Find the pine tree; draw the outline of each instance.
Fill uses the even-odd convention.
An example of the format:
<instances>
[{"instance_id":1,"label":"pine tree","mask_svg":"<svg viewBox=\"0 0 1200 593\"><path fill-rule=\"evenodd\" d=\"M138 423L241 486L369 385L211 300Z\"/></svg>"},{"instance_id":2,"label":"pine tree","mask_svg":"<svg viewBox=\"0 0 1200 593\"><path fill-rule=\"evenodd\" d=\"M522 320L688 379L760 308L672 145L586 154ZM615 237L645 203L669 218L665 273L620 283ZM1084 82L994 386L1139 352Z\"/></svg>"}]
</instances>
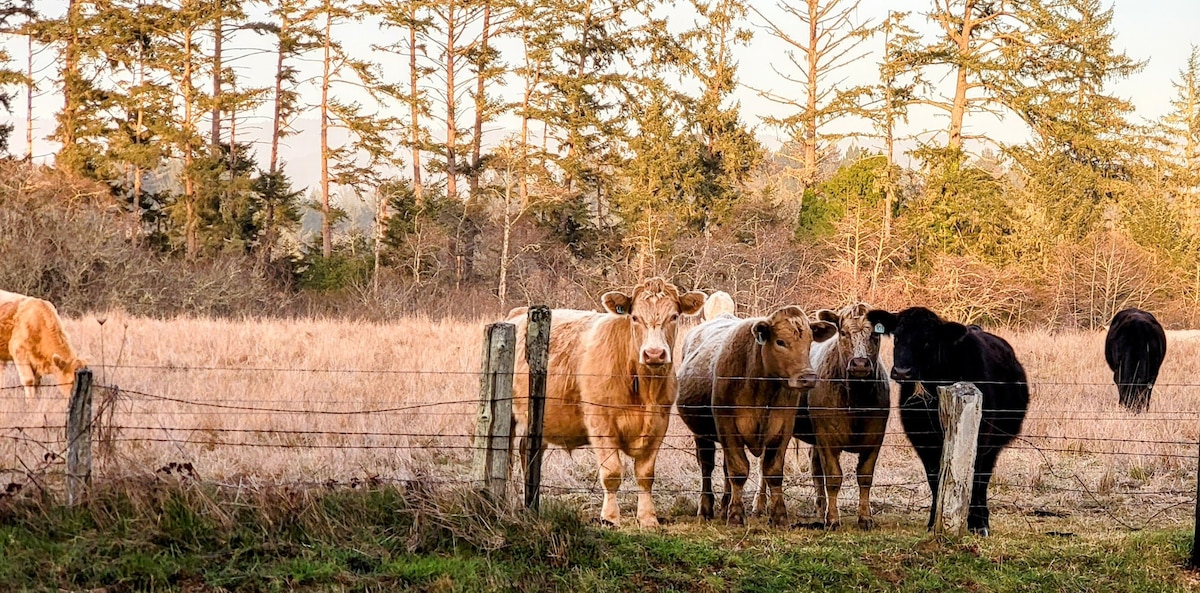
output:
<instances>
[{"instance_id":1,"label":"pine tree","mask_svg":"<svg viewBox=\"0 0 1200 593\"><path fill-rule=\"evenodd\" d=\"M1171 82L1176 94L1171 100L1171 111L1163 119L1160 126L1165 134L1171 166L1168 173L1171 177L1170 184L1181 205L1190 234L1200 236L1200 47L1193 45L1177 78Z\"/></svg>"},{"instance_id":2,"label":"pine tree","mask_svg":"<svg viewBox=\"0 0 1200 593\"><path fill-rule=\"evenodd\" d=\"M423 201L425 192L422 176L422 151L431 144L428 127L422 122L431 117L429 98L420 83L423 78L432 74L434 70L419 57L429 42L428 37L432 29L432 21L428 12L430 3L425 0L381 0L372 7L381 18L383 27L398 30L404 33L403 41L378 48L404 59L404 65L407 69L407 87L400 83L394 86L396 96L408 109L407 130L403 144L410 152L412 191L417 202Z\"/></svg>"},{"instance_id":3,"label":"pine tree","mask_svg":"<svg viewBox=\"0 0 1200 593\"><path fill-rule=\"evenodd\" d=\"M19 3L10 1L0 2L0 33L9 38L20 36L27 36L31 48L33 39L29 24L36 16L31 1L27 0ZM32 88L32 76L14 66L12 57L6 48L0 48L0 106L11 115L17 87L24 86ZM9 140L15 126L10 122L0 124L0 153L7 154L9 149Z\"/></svg>"},{"instance_id":4,"label":"pine tree","mask_svg":"<svg viewBox=\"0 0 1200 593\"><path fill-rule=\"evenodd\" d=\"M385 86L381 80L377 64L349 55L341 43L333 37L334 25L357 21L364 17L362 7L338 0L321 0L309 12L316 17L322 31L321 58L322 72L319 78L320 101L316 107L320 116L321 170L322 257L332 257L333 211L331 207L331 192L334 185L362 192L372 189L380 182L380 169L395 163L389 133L399 125L396 119L379 115L379 106L384 97L380 88ZM374 108L355 102L344 102L331 95L331 90L345 83L365 90L375 103ZM332 146L328 135L331 129L342 129L350 138L340 146Z\"/></svg>"},{"instance_id":5,"label":"pine tree","mask_svg":"<svg viewBox=\"0 0 1200 593\"><path fill-rule=\"evenodd\" d=\"M1133 109L1132 103L1108 92L1107 85L1137 72L1145 65L1116 50L1111 9L1102 9L1099 0L1062 0L1052 3L1030 3L1021 17L1029 26L1021 44L1010 45L1004 102L1028 124L1035 137L1034 144L1009 151L1029 179L1028 191L1053 225L1056 236L1073 241L1098 228L1104 210L1132 193L1130 183L1136 172L1140 149L1132 139L1141 134L1127 119Z\"/></svg>"},{"instance_id":6,"label":"pine tree","mask_svg":"<svg viewBox=\"0 0 1200 593\"><path fill-rule=\"evenodd\" d=\"M860 47L870 31L868 24L855 22L861 0L806 0L798 6L781 3L777 6L787 17L789 22L769 18L755 7L754 12L764 20L769 32L790 47L785 53L789 64L800 65L795 73L776 66L784 79L801 87L803 99L799 101L789 94L760 90L762 96L795 110L790 116L764 118L766 122L782 129L803 145L802 182L806 187L818 181L818 152L826 137L819 132L826 124L847 114L851 105L838 90L832 77L845 66L864 55Z\"/></svg>"},{"instance_id":7,"label":"pine tree","mask_svg":"<svg viewBox=\"0 0 1200 593\"><path fill-rule=\"evenodd\" d=\"M946 154L952 157L962 151L964 140L977 137L964 131L966 116L971 112L990 109L996 105L998 91L993 87L993 81L1006 67L1000 55L1003 48L1022 34L1022 24L1016 12L1016 3L992 0L934 0L934 9L926 16L941 28L942 35L936 42L918 49L908 58L915 66L940 69L948 68L955 83L949 98L938 96L924 97L921 102L945 112L949 118L946 146L949 150ZM1038 4L1043 0L1036 0L1028 4Z\"/></svg>"}]
</instances>

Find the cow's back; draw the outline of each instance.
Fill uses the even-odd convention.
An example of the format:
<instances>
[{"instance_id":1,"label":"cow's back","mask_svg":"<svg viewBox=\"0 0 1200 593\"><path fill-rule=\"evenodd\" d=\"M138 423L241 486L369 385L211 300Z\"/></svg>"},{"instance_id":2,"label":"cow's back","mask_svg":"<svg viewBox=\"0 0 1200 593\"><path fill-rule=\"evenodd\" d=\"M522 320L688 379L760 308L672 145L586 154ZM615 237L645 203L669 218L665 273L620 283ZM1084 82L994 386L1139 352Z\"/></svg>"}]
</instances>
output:
<instances>
[{"instance_id":1,"label":"cow's back","mask_svg":"<svg viewBox=\"0 0 1200 593\"><path fill-rule=\"evenodd\" d=\"M13 356L10 350L16 321L17 317L18 301L8 301L0 300L0 362L13 361Z\"/></svg>"},{"instance_id":2,"label":"cow's back","mask_svg":"<svg viewBox=\"0 0 1200 593\"><path fill-rule=\"evenodd\" d=\"M544 415L543 438L548 443L571 449L587 444L587 435L580 404L580 365L585 349L583 340L591 325L601 314L596 312L565 309L551 310L550 346ZM526 434L528 414L528 365L525 359L525 349L528 320L523 311L506 320L516 326L517 341L515 345L516 359L514 382L514 414L519 434Z\"/></svg>"},{"instance_id":3,"label":"cow's back","mask_svg":"<svg viewBox=\"0 0 1200 593\"><path fill-rule=\"evenodd\" d=\"M677 370L678 386L677 408L686 425L696 434L715 437L716 431L711 408L713 383L718 357L724 345L743 323L731 315L723 315L698 325L684 340L682 359Z\"/></svg>"},{"instance_id":4,"label":"cow's back","mask_svg":"<svg viewBox=\"0 0 1200 593\"><path fill-rule=\"evenodd\" d=\"M75 359L73 350L62 328L61 321L53 304L48 301L32 297L24 297L15 301L0 301L0 318L8 317L6 311L12 309L11 324L5 324L10 333L4 341L8 346L9 361L20 352L24 352L22 358L29 359L39 373L50 372L53 356L57 355L64 360L71 361Z\"/></svg>"},{"instance_id":5,"label":"cow's back","mask_svg":"<svg viewBox=\"0 0 1200 593\"><path fill-rule=\"evenodd\" d=\"M1117 313L1111 321L1106 336L1105 349L1106 361L1111 369L1116 371L1123 359L1130 356L1141 357L1152 363L1156 371L1165 356L1166 342L1165 332L1160 324L1150 313L1136 309L1127 309Z\"/></svg>"},{"instance_id":6,"label":"cow's back","mask_svg":"<svg viewBox=\"0 0 1200 593\"><path fill-rule=\"evenodd\" d=\"M982 366L976 370L974 379L983 396L984 413L994 428L993 443L998 444L1008 443L1020 431L1029 401L1029 391L1027 375L1010 344L1002 338L978 328L972 328L964 341L978 351Z\"/></svg>"}]
</instances>

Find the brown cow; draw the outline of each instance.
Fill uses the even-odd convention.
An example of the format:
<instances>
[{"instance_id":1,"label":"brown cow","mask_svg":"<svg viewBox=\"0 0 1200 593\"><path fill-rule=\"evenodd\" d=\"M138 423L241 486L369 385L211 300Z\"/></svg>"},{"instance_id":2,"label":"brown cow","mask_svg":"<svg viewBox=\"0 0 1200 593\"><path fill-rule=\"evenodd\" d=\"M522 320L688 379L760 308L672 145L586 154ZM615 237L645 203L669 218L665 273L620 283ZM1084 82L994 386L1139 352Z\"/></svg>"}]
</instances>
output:
<instances>
[{"instance_id":1,"label":"brown cow","mask_svg":"<svg viewBox=\"0 0 1200 593\"><path fill-rule=\"evenodd\" d=\"M721 442L725 461L726 489L722 499L728 523L743 524L742 490L748 476L749 466L746 450L761 458L763 475L771 490L770 521L777 525L786 524L787 516L782 491L784 453L792 437L794 420L801 390L811 388L815 379L809 356L811 343L830 338L837 331L833 325L822 321L810 321L801 308L788 306L777 310L770 317L740 320L728 314L699 325L687 338L679 371L680 389L677 405L680 415L694 434L702 480L700 515L707 520L713 517L712 473L715 457L715 442Z\"/></svg>"},{"instance_id":2,"label":"brown cow","mask_svg":"<svg viewBox=\"0 0 1200 593\"><path fill-rule=\"evenodd\" d=\"M47 301L10 292L0 291L0 364L10 361L15 362L24 390L24 397L28 400L34 399L41 376L52 375L58 379L58 386L65 395L69 395L73 385L76 371L86 366L85 361L76 357L64 331L54 305Z\"/></svg>"},{"instance_id":3,"label":"brown cow","mask_svg":"<svg viewBox=\"0 0 1200 593\"><path fill-rule=\"evenodd\" d=\"M668 426L670 409L677 390L672 354L679 315L699 312L705 299L702 292L681 293L675 286L658 277L643 281L629 295L616 291L603 294L602 301L607 313L559 309L551 312L551 337L544 422L543 445L552 444L571 450L589 444L596 455L605 492L601 519L614 524L620 523L616 494L623 478L619 451L632 458L640 490L637 515L640 525L647 527L659 524L651 495L657 454ZM527 435L528 405L528 367L522 356L518 356L514 394L515 435ZM527 319L519 316L507 320L517 326L517 352L523 352Z\"/></svg>"},{"instance_id":4,"label":"brown cow","mask_svg":"<svg viewBox=\"0 0 1200 593\"><path fill-rule=\"evenodd\" d=\"M810 360L817 373L818 383L801 401L794 432L796 438L813 445L811 456L818 510L826 528L836 529L840 522L837 500L842 480L840 454L844 451L858 454L857 475L859 490L858 525L865 530L873 526L869 501L875 466L883 440L890 409L888 377L879 355L882 328L875 328L865 318L871 306L859 302L835 313L827 310L817 312L818 318L838 326L838 338L813 346Z\"/></svg>"}]
</instances>

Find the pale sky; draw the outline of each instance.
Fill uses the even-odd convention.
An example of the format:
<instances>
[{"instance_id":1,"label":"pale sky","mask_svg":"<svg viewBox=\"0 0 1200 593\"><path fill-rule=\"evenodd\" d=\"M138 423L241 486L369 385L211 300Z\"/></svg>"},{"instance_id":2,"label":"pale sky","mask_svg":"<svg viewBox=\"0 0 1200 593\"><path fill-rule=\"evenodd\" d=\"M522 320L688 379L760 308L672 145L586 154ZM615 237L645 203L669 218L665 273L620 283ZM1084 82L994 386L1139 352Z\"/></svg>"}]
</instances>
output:
<instances>
[{"instance_id":1,"label":"pale sky","mask_svg":"<svg viewBox=\"0 0 1200 593\"><path fill-rule=\"evenodd\" d=\"M1117 33L1117 48L1125 51L1132 59L1149 61L1143 71L1113 86L1117 95L1130 98L1137 107L1136 118L1151 121L1167 112L1173 92L1170 81L1177 77L1192 44L1200 44L1200 0L1116 0L1114 26ZM800 98L803 91L793 88L774 73L772 66L787 68L783 44L759 27L753 27L756 35L749 45L738 50L739 77L745 84ZM302 132L287 139L281 155L290 165L288 170L299 187L314 184L317 177L317 143L315 114L297 123ZM761 116L787 114L786 109L764 98L748 88L740 88L735 97L741 102L743 121L756 126L759 136L770 146L777 146L781 133L762 124ZM881 21L890 10L914 12L911 24L931 36L935 29L918 13L928 10L931 0L861 0L858 13L859 20ZM62 104L57 95L35 98L35 156L47 161L55 148L44 138L53 130L53 114ZM1027 136L1020 121L998 121L986 115L971 115L967 119L968 132L984 134L999 142L1016 142ZM361 25L342 31L350 46L364 49L373 44L390 44L399 33ZM235 60L239 71L259 85L271 84L273 56L264 54ZM267 163L269 120L264 113L239 124L241 132L254 138L260 162ZM840 77L849 85L874 83L876 55L868 55L845 69ZM11 145L12 154L25 154L25 102L23 92L14 105L14 114L6 117L15 124ZM945 128L945 121L931 112L913 112L907 132ZM247 34L230 45L237 47L266 47L270 40ZM35 57L43 76L55 76L52 51ZM26 53L23 39L6 44L16 63L24 64ZM496 143L509 133L501 121L498 128L485 132L485 143ZM38 4L47 14L62 13L65 0L47 0ZM753 0L764 13L779 15L775 0ZM386 78L407 80L407 69L386 67ZM882 40L870 40L861 47L874 51ZM680 19L689 18L691 8L678 14ZM856 125L849 121L838 125L843 129ZM51 89L51 82L46 81L43 88ZM752 25L759 19L751 14ZM344 89L347 98L354 93Z\"/></svg>"}]
</instances>

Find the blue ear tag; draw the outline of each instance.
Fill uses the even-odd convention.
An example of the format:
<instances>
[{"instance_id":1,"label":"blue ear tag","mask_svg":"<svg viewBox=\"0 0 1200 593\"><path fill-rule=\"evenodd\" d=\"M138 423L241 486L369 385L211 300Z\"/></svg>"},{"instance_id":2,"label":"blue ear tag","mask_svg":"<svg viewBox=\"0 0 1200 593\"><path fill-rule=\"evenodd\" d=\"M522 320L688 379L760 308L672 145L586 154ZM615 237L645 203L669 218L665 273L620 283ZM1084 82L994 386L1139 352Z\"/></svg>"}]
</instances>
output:
<instances>
[{"instance_id":1,"label":"blue ear tag","mask_svg":"<svg viewBox=\"0 0 1200 593\"><path fill-rule=\"evenodd\" d=\"M884 325L881 323L876 323L874 326L874 333L878 334L882 334L886 333Z\"/></svg>"}]
</instances>

